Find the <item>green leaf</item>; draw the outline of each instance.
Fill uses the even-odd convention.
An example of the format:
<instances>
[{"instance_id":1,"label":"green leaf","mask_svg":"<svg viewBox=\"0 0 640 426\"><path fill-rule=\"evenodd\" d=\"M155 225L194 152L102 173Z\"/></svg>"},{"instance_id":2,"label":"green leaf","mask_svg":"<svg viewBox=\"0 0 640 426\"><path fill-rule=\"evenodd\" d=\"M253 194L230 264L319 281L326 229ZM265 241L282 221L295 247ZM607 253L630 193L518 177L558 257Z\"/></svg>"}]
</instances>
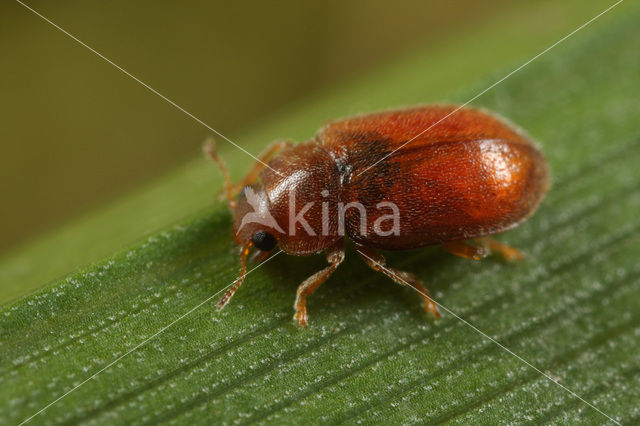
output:
<instances>
[{"instance_id":1,"label":"green leaf","mask_svg":"<svg viewBox=\"0 0 640 426\"><path fill-rule=\"evenodd\" d=\"M417 295L370 271L349 249L346 262L309 301L311 327L299 330L291 320L295 285L324 265L322 256L298 258L279 255L252 273L227 308L217 313L212 296L235 280L238 270L237 250L230 239L230 218L222 204L210 207L99 263L92 265L4 308L1 317L1 417L4 423L20 422L47 407L33 422L155 423L161 420L182 423L239 422L375 422L528 423L607 422L605 414L623 422L638 422L640 393L640 217L640 150L638 86L640 71L640 7L628 2L479 98L478 103L514 120L540 141L553 170L552 188L538 212L526 223L500 238L528 254L525 263L511 265L492 258L477 263L456 258L436 248L387 255L390 264L423 276L438 302L597 408L602 414L448 312L437 322L426 317ZM450 98L462 103L506 74L505 70ZM407 87L418 87L424 58L404 63ZM382 77L368 88L384 88ZM393 72L386 77L399 85Z\"/></svg>"}]
</instances>

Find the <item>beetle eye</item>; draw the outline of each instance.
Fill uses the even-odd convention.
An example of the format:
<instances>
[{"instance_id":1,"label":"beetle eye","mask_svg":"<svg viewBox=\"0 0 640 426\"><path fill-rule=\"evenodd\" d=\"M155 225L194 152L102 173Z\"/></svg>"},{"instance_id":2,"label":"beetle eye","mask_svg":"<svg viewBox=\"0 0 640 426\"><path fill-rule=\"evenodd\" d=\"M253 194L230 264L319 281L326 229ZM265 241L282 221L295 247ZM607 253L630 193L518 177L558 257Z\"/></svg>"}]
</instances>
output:
<instances>
[{"instance_id":1,"label":"beetle eye","mask_svg":"<svg viewBox=\"0 0 640 426\"><path fill-rule=\"evenodd\" d=\"M261 230L255 233L252 237L251 240L255 247L263 251L270 251L275 247L277 243L275 238L269 233L265 231Z\"/></svg>"}]
</instances>

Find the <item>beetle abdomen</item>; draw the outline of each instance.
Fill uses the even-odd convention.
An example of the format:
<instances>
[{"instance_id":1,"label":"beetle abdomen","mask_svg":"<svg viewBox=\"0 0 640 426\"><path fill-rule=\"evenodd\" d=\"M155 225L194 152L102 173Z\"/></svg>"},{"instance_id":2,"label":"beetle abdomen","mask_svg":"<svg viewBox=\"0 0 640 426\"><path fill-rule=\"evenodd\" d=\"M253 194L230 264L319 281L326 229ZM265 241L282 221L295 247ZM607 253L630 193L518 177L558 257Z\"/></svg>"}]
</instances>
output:
<instances>
[{"instance_id":1,"label":"beetle abdomen","mask_svg":"<svg viewBox=\"0 0 640 426\"><path fill-rule=\"evenodd\" d=\"M512 228L533 212L546 191L548 179L547 165L543 156L523 134L509 125L482 111L464 108L445 119L423 135L403 146L405 142L452 111L452 107L427 107L365 116L328 126L320 136L340 134L344 148L335 150L348 154L344 162L353 165L349 175L344 177L341 191L343 203L357 202L365 206L366 218L356 209L347 210L345 218L347 235L358 243L385 249L407 249L494 234ZM390 155L370 169L365 168L389 154ZM394 224L393 214L399 217ZM399 229L392 229L395 223Z\"/></svg>"}]
</instances>

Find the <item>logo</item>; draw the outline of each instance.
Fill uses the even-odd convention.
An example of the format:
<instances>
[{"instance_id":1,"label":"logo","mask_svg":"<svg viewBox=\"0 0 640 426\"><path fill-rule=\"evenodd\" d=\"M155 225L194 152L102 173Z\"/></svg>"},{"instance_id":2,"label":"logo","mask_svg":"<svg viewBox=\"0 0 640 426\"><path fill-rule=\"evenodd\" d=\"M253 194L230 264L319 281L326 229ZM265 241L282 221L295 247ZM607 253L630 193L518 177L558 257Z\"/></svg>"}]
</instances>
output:
<instances>
[{"instance_id":1,"label":"logo","mask_svg":"<svg viewBox=\"0 0 640 426\"><path fill-rule=\"evenodd\" d=\"M247 202L255 211L244 214L237 232L238 234L247 224L256 223L274 229L282 234L286 234L270 213L269 208L269 202L264 191L256 191L249 186L244 189L244 194ZM330 220L329 205L325 200L322 204L321 216L322 220L322 230L321 235L325 236L330 234L330 223L337 224L337 230L332 230L342 236L345 236L345 218L347 210L354 209L359 213L359 231L361 235L366 235L371 230L367 221L367 208L359 202L337 203L337 220ZM386 201L381 201L375 205L376 212L372 230L375 235L381 236L400 235L400 211L396 204ZM289 236L296 236L296 225L300 224L306 233L310 236L316 236L317 234L304 217L313 206L315 202L307 202L301 210L296 210L295 191L289 191L288 196L289 211L288 224ZM325 189L320 195L327 197L330 193Z\"/></svg>"},{"instance_id":2,"label":"logo","mask_svg":"<svg viewBox=\"0 0 640 426\"><path fill-rule=\"evenodd\" d=\"M271 215L268 208L268 201L264 192L257 193L249 186L244 189L245 196L248 203L254 210L254 212L247 213L242 219L240 226L238 229L237 234L247 223L256 223L273 228L279 232L284 233L282 229Z\"/></svg>"}]
</instances>

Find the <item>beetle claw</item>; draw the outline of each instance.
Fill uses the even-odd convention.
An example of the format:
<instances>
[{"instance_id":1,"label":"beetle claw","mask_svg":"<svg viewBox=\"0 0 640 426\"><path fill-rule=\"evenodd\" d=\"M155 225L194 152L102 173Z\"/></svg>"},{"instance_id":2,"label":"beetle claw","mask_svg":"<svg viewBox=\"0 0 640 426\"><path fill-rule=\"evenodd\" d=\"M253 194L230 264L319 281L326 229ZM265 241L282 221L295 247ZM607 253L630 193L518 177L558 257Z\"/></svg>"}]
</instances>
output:
<instances>
[{"instance_id":1,"label":"beetle claw","mask_svg":"<svg viewBox=\"0 0 640 426\"><path fill-rule=\"evenodd\" d=\"M306 311L306 309L302 310L300 310L295 312L294 319L299 322L298 323L299 327L308 327L308 317Z\"/></svg>"},{"instance_id":2,"label":"beetle claw","mask_svg":"<svg viewBox=\"0 0 640 426\"><path fill-rule=\"evenodd\" d=\"M431 300L425 300L425 310L433 315L435 319L437 319L441 317L441 315L438 309L436 303Z\"/></svg>"}]
</instances>

